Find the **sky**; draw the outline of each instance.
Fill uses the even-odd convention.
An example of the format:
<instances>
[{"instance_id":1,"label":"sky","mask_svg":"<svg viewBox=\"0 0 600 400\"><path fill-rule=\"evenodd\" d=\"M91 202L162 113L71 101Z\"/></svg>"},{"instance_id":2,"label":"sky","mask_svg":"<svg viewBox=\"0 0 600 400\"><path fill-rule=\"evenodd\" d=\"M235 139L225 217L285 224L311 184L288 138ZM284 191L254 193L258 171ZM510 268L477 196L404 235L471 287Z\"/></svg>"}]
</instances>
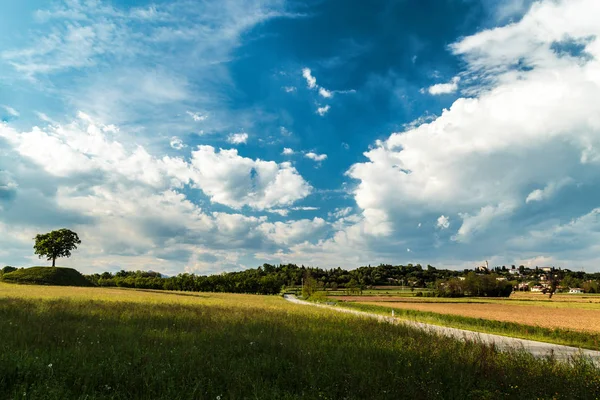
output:
<instances>
[{"instance_id":1,"label":"sky","mask_svg":"<svg viewBox=\"0 0 600 400\"><path fill-rule=\"evenodd\" d=\"M350 269L365 265L422 263L442 268L472 268L488 260L491 265L553 266L575 270L600 271L600 29L598 0L396 0L367 2L352 0L49 0L5 0L0 21L0 264L18 266L47 265L32 253L34 235L65 227L76 231L83 242L72 258L59 261L86 273L140 269L172 274L183 273L211 274L282 263Z\"/></svg>"}]
</instances>

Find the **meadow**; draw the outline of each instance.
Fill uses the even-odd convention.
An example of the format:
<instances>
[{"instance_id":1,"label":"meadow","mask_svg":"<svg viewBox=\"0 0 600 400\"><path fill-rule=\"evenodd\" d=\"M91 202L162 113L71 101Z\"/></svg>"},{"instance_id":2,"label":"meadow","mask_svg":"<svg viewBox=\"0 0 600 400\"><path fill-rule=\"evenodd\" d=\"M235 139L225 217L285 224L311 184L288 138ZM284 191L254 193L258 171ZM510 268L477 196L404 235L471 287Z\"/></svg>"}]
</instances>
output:
<instances>
[{"instance_id":1,"label":"meadow","mask_svg":"<svg viewBox=\"0 0 600 400\"><path fill-rule=\"evenodd\" d=\"M372 320L327 310L291 304L276 296L145 291L129 289L20 286L0 283L0 399L9 399L387 399L495 399L513 397L528 398L579 399L597 398L600 391L600 369L584 359L575 359L570 364L549 359L538 359L521 352L499 353L492 347L476 343L465 343L425 333L406 326L376 323Z\"/></svg>"}]
</instances>

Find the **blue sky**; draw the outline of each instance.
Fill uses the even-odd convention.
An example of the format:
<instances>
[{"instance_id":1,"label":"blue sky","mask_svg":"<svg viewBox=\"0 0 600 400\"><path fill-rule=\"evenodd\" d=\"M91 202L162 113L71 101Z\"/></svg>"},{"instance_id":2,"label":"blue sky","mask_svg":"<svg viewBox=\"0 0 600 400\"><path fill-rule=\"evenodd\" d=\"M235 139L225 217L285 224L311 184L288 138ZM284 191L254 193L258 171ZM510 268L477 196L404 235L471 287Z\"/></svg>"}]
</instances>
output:
<instances>
[{"instance_id":1,"label":"blue sky","mask_svg":"<svg viewBox=\"0 0 600 400\"><path fill-rule=\"evenodd\" d=\"M73 258L63 262L85 272L126 269L150 269L171 274L180 272L215 273L252 267L265 263L293 262L316 266L353 268L367 264L412 262L454 268L472 267L487 259L492 264L554 265L574 269L600 270L598 203L600 116L600 29L591 16L600 14L597 1L445 0L375 2L263 0L239 1L119 1L83 0L14 2L4 4L0 19L0 244L0 263L23 266L41 263L32 256L32 238L37 233L66 226L77 231L84 242Z\"/></svg>"}]
</instances>

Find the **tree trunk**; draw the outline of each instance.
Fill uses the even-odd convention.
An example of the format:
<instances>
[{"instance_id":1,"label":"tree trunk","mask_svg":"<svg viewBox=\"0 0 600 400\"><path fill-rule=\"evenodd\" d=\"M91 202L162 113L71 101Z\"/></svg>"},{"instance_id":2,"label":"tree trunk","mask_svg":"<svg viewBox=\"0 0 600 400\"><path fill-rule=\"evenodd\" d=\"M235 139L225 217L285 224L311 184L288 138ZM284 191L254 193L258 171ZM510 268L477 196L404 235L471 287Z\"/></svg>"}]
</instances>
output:
<instances>
[{"instance_id":1,"label":"tree trunk","mask_svg":"<svg viewBox=\"0 0 600 400\"><path fill-rule=\"evenodd\" d=\"M55 263L56 257L53 257L52 262L52 267L55 267Z\"/></svg>"}]
</instances>

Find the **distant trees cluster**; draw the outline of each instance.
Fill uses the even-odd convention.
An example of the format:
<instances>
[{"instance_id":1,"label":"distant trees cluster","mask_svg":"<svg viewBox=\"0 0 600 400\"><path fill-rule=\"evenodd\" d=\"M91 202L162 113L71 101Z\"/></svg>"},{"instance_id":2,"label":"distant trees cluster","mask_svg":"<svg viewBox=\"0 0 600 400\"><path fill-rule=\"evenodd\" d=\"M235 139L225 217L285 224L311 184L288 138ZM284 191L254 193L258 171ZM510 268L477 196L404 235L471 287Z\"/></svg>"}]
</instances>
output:
<instances>
[{"instance_id":1,"label":"distant trees cluster","mask_svg":"<svg viewBox=\"0 0 600 400\"><path fill-rule=\"evenodd\" d=\"M470 272L461 278L455 278L445 281L437 283L436 294L441 297L461 297L466 296L489 297L509 297L513 289L513 284L495 274L477 274L474 272Z\"/></svg>"},{"instance_id":2,"label":"distant trees cluster","mask_svg":"<svg viewBox=\"0 0 600 400\"><path fill-rule=\"evenodd\" d=\"M425 287L428 283L433 289L435 281L459 276L461 271L439 270L431 266L424 268L420 265L382 265L375 267L363 267L349 271L339 268L329 270L288 264L276 266L267 263L260 267L243 271L224 273L217 275L203 276L185 273L172 277L164 277L157 272L133 271L121 271L113 274L108 272L86 276L90 281L99 286L191 291L272 294L280 293L283 288L304 287L308 295L317 290L328 289L344 289L352 293L358 293L368 287L375 285L404 285L416 287Z\"/></svg>"}]
</instances>

